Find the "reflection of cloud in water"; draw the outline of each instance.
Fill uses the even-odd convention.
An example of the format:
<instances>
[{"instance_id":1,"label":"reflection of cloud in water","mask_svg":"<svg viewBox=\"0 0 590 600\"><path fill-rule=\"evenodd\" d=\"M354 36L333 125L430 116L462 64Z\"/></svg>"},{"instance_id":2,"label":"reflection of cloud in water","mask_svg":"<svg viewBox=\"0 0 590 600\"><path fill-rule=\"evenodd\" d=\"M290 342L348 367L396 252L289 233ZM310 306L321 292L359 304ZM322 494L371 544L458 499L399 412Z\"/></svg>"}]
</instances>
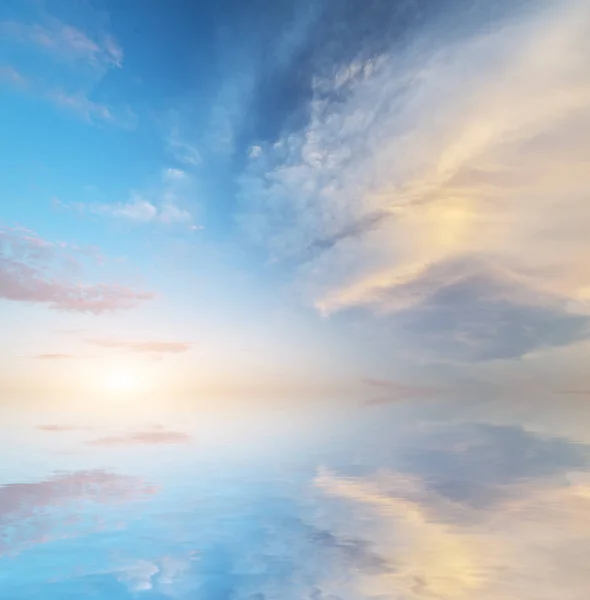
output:
<instances>
[{"instance_id":1,"label":"reflection of cloud in water","mask_svg":"<svg viewBox=\"0 0 590 600\"><path fill-rule=\"evenodd\" d=\"M0 487L4 544L16 549L23 569L36 559L40 570L31 580L30 598L48 597L129 598L189 598L249 600L362 600L395 597L411 600L537 600L538 586L547 591L546 600L584 600L589 580L583 560L589 550L590 479L588 447L565 439L530 433L521 428L452 421L427 422L424 404L408 403L415 420L396 424L390 416L403 407L384 407L384 411L353 411L365 422L359 431L347 420L324 420L325 439L302 437L295 444L264 443L265 453L226 453L222 445L200 444L194 456L189 446L164 444L150 450L149 462L140 453L125 450L138 433L167 435L179 431L160 414L162 424L114 437L112 447L75 441L83 450L82 459L105 465L117 461L124 472L143 472L142 478L118 475L109 470L68 471L43 480ZM61 426L36 432L41 441L62 439ZM18 598L28 598L10 577L5 590ZM383 452L370 453L369 435L378 436ZM152 496L138 511L132 501ZM40 540L48 553L37 555ZM156 481L160 493L148 484L144 480ZM122 513L114 503L128 506ZM53 460L75 460L54 455ZM254 429L248 439L255 445Z\"/></svg>"},{"instance_id":2,"label":"reflection of cloud in water","mask_svg":"<svg viewBox=\"0 0 590 600\"><path fill-rule=\"evenodd\" d=\"M42 481L6 484L0 487L0 551L4 553L15 551L20 547L79 534L85 534L88 523L84 523L83 510L89 503L109 505L134 501L154 494L158 489L137 478L100 470L93 470L57 474Z\"/></svg>"}]
</instances>

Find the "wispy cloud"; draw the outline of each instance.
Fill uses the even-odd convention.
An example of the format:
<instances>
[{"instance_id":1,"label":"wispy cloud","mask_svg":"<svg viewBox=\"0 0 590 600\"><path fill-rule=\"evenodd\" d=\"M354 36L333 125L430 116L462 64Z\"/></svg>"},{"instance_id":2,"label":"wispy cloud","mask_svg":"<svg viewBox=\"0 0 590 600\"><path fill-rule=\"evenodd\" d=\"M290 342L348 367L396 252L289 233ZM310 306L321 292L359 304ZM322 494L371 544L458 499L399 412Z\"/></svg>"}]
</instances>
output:
<instances>
[{"instance_id":1,"label":"wispy cloud","mask_svg":"<svg viewBox=\"0 0 590 600\"><path fill-rule=\"evenodd\" d=\"M543 346L563 345L589 335L590 287L589 209L585 197L590 182L587 166L590 156L587 131L590 120L590 55L587 51L589 9L587 3L575 0L537 5L509 21L498 20L492 28L452 39L434 35L367 59L358 59L331 78L317 77L307 127L251 152L249 167L242 180L242 227L258 242L267 246L273 258L297 263L296 276L305 296L323 314L359 307L384 315L399 326L399 339L434 354L442 354L450 339L452 358L479 360L520 356Z\"/></svg>"},{"instance_id":2,"label":"wispy cloud","mask_svg":"<svg viewBox=\"0 0 590 600\"><path fill-rule=\"evenodd\" d=\"M29 61L18 61L19 53L15 53L16 64L4 66L0 70L0 81L10 85L18 91L39 97L49 102L59 109L67 111L89 122L104 122L125 127L133 126L136 115L127 107L110 106L95 98L94 92L96 85L110 70L121 67L123 62L123 51L114 38L103 26L105 19L90 7L86 6L83 11L87 13L86 25L90 24L92 30L86 31L40 10L36 22L10 20L0 22L0 34L5 42L15 46L25 46L36 54L41 62L49 60L51 64L50 77L48 68L33 70Z\"/></svg>"},{"instance_id":3,"label":"wispy cloud","mask_svg":"<svg viewBox=\"0 0 590 600\"><path fill-rule=\"evenodd\" d=\"M179 126L173 126L169 132L165 139L166 146L170 154L186 166L194 168L200 166L202 162L202 158L198 148L193 144L187 141L181 134Z\"/></svg>"},{"instance_id":4,"label":"wispy cloud","mask_svg":"<svg viewBox=\"0 0 590 600\"><path fill-rule=\"evenodd\" d=\"M158 206L150 201L137 194L133 194L131 199L125 203L108 204L78 205L78 207L98 215L121 219L137 223L158 223L170 225L180 223L187 223L192 221L192 215L186 210L179 207L172 202L162 204Z\"/></svg>"},{"instance_id":5,"label":"wispy cloud","mask_svg":"<svg viewBox=\"0 0 590 600\"><path fill-rule=\"evenodd\" d=\"M88 339L87 343L96 347L121 350L140 353L170 353L174 354L187 352L191 348L191 344L186 342L146 341L142 342L112 339Z\"/></svg>"},{"instance_id":6,"label":"wispy cloud","mask_svg":"<svg viewBox=\"0 0 590 600\"><path fill-rule=\"evenodd\" d=\"M108 436L89 441L88 445L109 447L110 446L158 445L161 444L182 444L191 442L191 437L188 433L166 430L159 428L155 428L152 430L142 431L113 436Z\"/></svg>"},{"instance_id":7,"label":"wispy cloud","mask_svg":"<svg viewBox=\"0 0 590 600\"><path fill-rule=\"evenodd\" d=\"M76 251L68 246L48 241L27 230L2 227L0 231L0 298L12 301L46 304L53 309L98 314L137 307L141 302L154 298L153 294L133 289L129 287L109 283L86 284L75 281L64 267L73 267L77 270L84 268Z\"/></svg>"},{"instance_id":8,"label":"wispy cloud","mask_svg":"<svg viewBox=\"0 0 590 600\"><path fill-rule=\"evenodd\" d=\"M396 381L370 378L364 378L363 383L370 387L375 388L381 391L381 396L365 401L365 404L372 405L383 404L393 402L399 402L412 399L433 397L442 391L438 388L427 386L413 385Z\"/></svg>"},{"instance_id":9,"label":"wispy cloud","mask_svg":"<svg viewBox=\"0 0 590 600\"><path fill-rule=\"evenodd\" d=\"M111 35L102 34L91 37L83 31L54 17L46 17L43 23L27 23L16 21L6 21L0 22L0 33L6 38L18 43L36 46L43 52L49 52L62 61L81 61L94 68L122 67L123 51Z\"/></svg>"},{"instance_id":10,"label":"wispy cloud","mask_svg":"<svg viewBox=\"0 0 590 600\"><path fill-rule=\"evenodd\" d=\"M62 90L52 90L47 93L47 98L57 106L70 111L89 121L95 120L110 121L115 119L110 109L106 105L91 101L84 92L68 93Z\"/></svg>"},{"instance_id":11,"label":"wispy cloud","mask_svg":"<svg viewBox=\"0 0 590 600\"><path fill-rule=\"evenodd\" d=\"M66 360L75 358L72 354L52 353L47 353L45 354L41 354L30 357L39 360Z\"/></svg>"},{"instance_id":12,"label":"wispy cloud","mask_svg":"<svg viewBox=\"0 0 590 600\"><path fill-rule=\"evenodd\" d=\"M71 425L49 424L41 425L36 428L41 431L58 433L62 432L81 431L85 431L91 429L90 427L86 427Z\"/></svg>"},{"instance_id":13,"label":"wispy cloud","mask_svg":"<svg viewBox=\"0 0 590 600\"><path fill-rule=\"evenodd\" d=\"M129 199L123 202L109 203L74 203L70 205L60 203L64 208L72 208L82 213L88 213L136 224L157 224L170 226L179 225L188 226L190 230L201 229L194 222L194 216L184 205L194 204L193 178L187 173L181 169L167 168L162 171L161 178L161 183L155 190L143 193L132 191Z\"/></svg>"},{"instance_id":14,"label":"wispy cloud","mask_svg":"<svg viewBox=\"0 0 590 600\"><path fill-rule=\"evenodd\" d=\"M16 69L10 66L0 67L0 82L4 82L20 92L37 96L46 100L56 107L90 123L95 122L102 122L129 128L135 123L135 115L128 107L122 108L117 108L91 99L88 90L67 91L63 88L47 85L42 79L26 76Z\"/></svg>"},{"instance_id":15,"label":"wispy cloud","mask_svg":"<svg viewBox=\"0 0 590 600\"><path fill-rule=\"evenodd\" d=\"M0 82L4 82L16 87L23 88L28 87L29 83L27 79L19 72L13 67L8 65L3 65L5 66L0 66Z\"/></svg>"}]
</instances>

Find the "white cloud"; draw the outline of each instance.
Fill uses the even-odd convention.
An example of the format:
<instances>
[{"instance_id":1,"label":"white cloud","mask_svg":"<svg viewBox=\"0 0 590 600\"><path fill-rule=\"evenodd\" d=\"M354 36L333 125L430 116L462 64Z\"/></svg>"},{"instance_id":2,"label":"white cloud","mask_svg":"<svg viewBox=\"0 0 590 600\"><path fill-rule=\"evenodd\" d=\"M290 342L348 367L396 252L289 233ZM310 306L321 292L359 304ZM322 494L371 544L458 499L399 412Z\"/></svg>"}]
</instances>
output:
<instances>
[{"instance_id":1,"label":"white cloud","mask_svg":"<svg viewBox=\"0 0 590 600\"><path fill-rule=\"evenodd\" d=\"M129 221L137 223L160 223L169 225L181 223L187 223L192 221L192 216L188 211L180 208L176 205L170 202L158 206L140 195L134 192L129 201L123 203L109 204L79 205L84 210L88 210L96 214Z\"/></svg>"},{"instance_id":2,"label":"white cloud","mask_svg":"<svg viewBox=\"0 0 590 600\"><path fill-rule=\"evenodd\" d=\"M167 148L171 155L175 157L180 162L190 167L198 167L202 162L201 155L197 147L183 138L178 127L172 127L167 137L166 142Z\"/></svg>"},{"instance_id":3,"label":"white cloud","mask_svg":"<svg viewBox=\"0 0 590 600\"><path fill-rule=\"evenodd\" d=\"M153 577L159 573L159 567L153 562L144 560L140 560L117 572L117 578L120 582L125 584L132 592L139 592L152 590L154 586L153 581Z\"/></svg>"},{"instance_id":4,"label":"white cloud","mask_svg":"<svg viewBox=\"0 0 590 600\"><path fill-rule=\"evenodd\" d=\"M481 33L456 40L422 40L364 63L356 61L331 80L317 80L308 126L251 155L250 168L242 181L244 209L240 219L245 230L258 242L266 245L274 258L296 260L298 281L310 301L324 314L359 306L391 314L419 306L450 286L476 276L492 281L495 302L539 305L566 312L590 313L590 205L586 200L590 179L590 47L590 8L586 2L574 0L552 3Z\"/></svg>"},{"instance_id":5,"label":"white cloud","mask_svg":"<svg viewBox=\"0 0 590 600\"><path fill-rule=\"evenodd\" d=\"M167 168L164 172L164 180L169 182L184 181L188 178L186 172L180 169L172 168Z\"/></svg>"},{"instance_id":6,"label":"white cloud","mask_svg":"<svg viewBox=\"0 0 590 600\"><path fill-rule=\"evenodd\" d=\"M136 191L131 192L130 197L127 201L116 203L96 203L90 204L78 203L72 206L82 212L86 212L139 224L158 223L164 225L187 225L192 231L203 227L195 225L192 213L180 205L182 203L186 204L192 200L194 185L193 179L184 171L180 169L168 168L162 171L162 184L156 189L151 192L143 194Z\"/></svg>"},{"instance_id":7,"label":"white cloud","mask_svg":"<svg viewBox=\"0 0 590 600\"><path fill-rule=\"evenodd\" d=\"M156 219L158 215L158 211L155 206L138 195L134 195L127 203L116 204L112 208L105 205L101 205L101 210L114 217L119 217L140 222L148 222Z\"/></svg>"},{"instance_id":8,"label":"white cloud","mask_svg":"<svg viewBox=\"0 0 590 600\"><path fill-rule=\"evenodd\" d=\"M181 558L166 556L152 560L141 560L133 561L116 571L116 578L132 592L136 593L145 591L156 590L170 596L175 596L175 586L190 567L193 556L189 554L189 556Z\"/></svg>"}]
</instances>

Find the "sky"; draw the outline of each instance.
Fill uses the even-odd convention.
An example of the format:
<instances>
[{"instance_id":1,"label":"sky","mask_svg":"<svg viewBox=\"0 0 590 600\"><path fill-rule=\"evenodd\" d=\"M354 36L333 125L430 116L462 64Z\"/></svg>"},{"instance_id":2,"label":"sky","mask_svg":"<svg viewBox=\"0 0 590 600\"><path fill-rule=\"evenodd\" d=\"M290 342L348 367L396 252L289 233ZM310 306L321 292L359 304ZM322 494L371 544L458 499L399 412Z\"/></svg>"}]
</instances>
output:
<instances>
[{"instance_id":1,"label":"sky","mask_svg":"<svg viewBox=\"0 0 590 600\"><path fill-rule=\"evenodd\" d=\"M584 0L218 0L4 0L0 5L0 379L0 598L9 600L73 598L391 600L585 600L590 583L582 558L590 549L590 375L590 5Z\"/></svg>"}]
</instances>

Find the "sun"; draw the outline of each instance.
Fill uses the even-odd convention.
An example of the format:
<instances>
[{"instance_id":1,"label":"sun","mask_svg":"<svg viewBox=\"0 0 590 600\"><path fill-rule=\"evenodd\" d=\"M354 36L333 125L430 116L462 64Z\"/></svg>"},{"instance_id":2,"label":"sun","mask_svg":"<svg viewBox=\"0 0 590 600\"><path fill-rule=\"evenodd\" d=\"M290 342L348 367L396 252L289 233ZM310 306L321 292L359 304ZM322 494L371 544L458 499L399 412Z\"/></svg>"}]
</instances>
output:
<instances>
[{"instance_id":1,"label":"sun","mask_svg":"<svg viewBox=\"0 0 590 600\"><path fill-rule=\"evenodd\" d=\"M137 381L130 373L121 371L119 371L110 373L105 377L104 384L109 391L119 393L129 392L137 388Z\"/></svg>"}]
</instances>

